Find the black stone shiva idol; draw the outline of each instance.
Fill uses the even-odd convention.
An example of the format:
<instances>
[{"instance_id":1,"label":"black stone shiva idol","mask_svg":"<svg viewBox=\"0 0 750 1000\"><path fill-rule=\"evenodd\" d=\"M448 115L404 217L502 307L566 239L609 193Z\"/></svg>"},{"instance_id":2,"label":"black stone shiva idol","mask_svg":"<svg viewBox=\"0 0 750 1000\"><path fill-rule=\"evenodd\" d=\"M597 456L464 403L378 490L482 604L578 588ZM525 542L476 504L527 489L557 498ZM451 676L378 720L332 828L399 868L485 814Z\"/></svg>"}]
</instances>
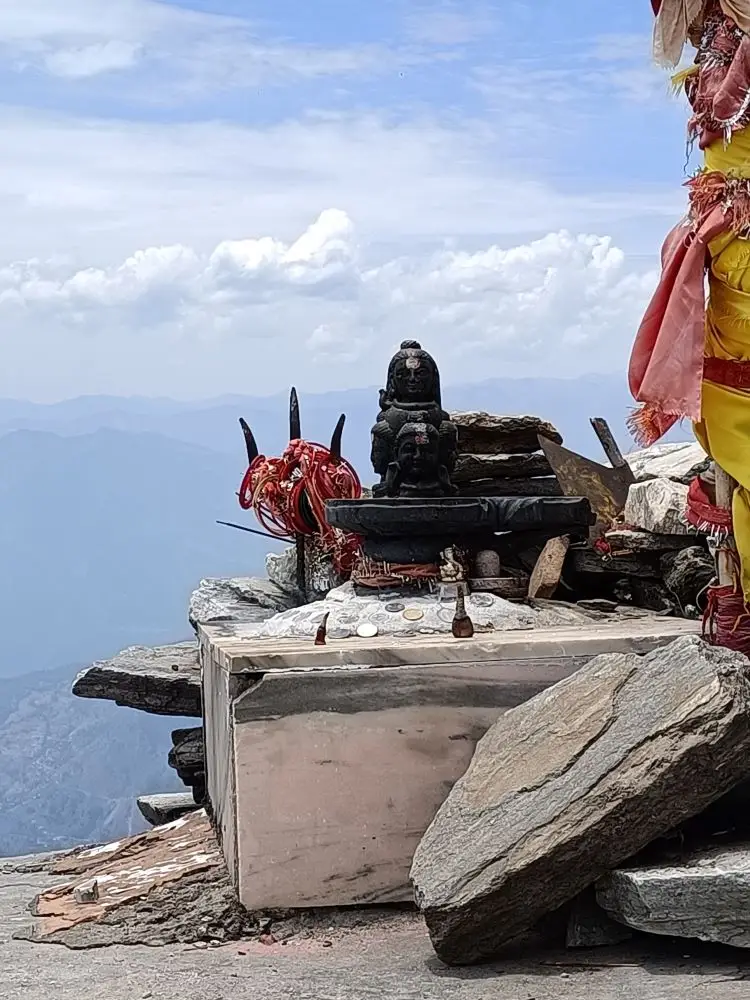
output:
<instances>
[{"instance_id":1,"label":"black stone shiva idol","mask_svg":"<svg viewBox=\"0 0 750 1000\"><path fill-rule=\"evenodd\" d=\"M404 341L389 365L386 388L380 392L380 412L372 432L371 462L381 481L372 489L375 497L442 497L456 494L451 478L457 455L457 429L442 408L439 373L434 359L415 341Z\"/></svg>"}]
</instances>

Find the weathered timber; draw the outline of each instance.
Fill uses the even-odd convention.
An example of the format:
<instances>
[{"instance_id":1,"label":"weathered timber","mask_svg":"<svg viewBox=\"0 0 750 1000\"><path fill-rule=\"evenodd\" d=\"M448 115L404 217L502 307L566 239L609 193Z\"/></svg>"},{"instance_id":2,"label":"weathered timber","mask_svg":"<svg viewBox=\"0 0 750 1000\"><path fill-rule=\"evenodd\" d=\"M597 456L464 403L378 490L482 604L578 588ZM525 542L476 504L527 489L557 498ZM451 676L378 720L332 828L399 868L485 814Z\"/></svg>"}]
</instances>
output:
<instances>
[{"instance_id":1,"label":"weathered timber","mask_svg":"<svg viewBox=\"0 0 750 1000\"><path fill-rule=\"evenodd\" d=\"M748 919L748 900L750 896L750 843L700 850L682 857L679 861L616 870L605 876L597 885L597 901L609 915L628 927L653 934L696 939L750 949L750 923Z\"/></svg>"},{"instance_id":2,"label":"weathered timber","mask_svg":"<svg viewBox=\"0 0 750 1000\"><path fill-rule=\"evenodd\" d=\"M450 419L458 427L458 449L460 454L471 454L486 455L531 453L539 450L538 437L540 435L558 443L562 443L562 437L552 424L534 416L499 416L480 411L450 413Z\"/></svg>"},{"instance_id":3,"label":"weathered timber","mask_svg":"<svg viewBox=\"0 0 750 1000\"><path fill-rule=\"evenodd\" d=\"M685 535L677 535L657 534L638 529L618 528L607 532L605 538L613 551L638 552L651 552L664 553L682 549L695 545L696 541L695 536Z\"/></svg>"},{"instance_id":4,"label":"weathered timber","mask_svg":"<svg viewBox=\"0 0 750 1000\"><path fill-rule=\"evenodd\" d=\"M191 792L184 793L170 793L142 796L137 799L138 808L145 819L154 826L159 826L175 821L187 813L195 811L198 807Z\"/></svg>"},{"instance_id":5,"label":"weathered timber","mask_svg":"<svg viewBox=\"0 0 750 1000\"><path fill-rule=\"evenodd\" d=\"M685 637L644 657L607 653L527 703L505 714L479 743L468 771L455 785L416 851L411 876L435 949L442 960L450 964L472 964L492 956L502 946L667 831L703 809L746 775L750 736L750 680L745 656L708 645L696 637Z\"/></svg>"},{"instance_id":6,"label":"weathered timber","mask_svg":"<svg viewBox=\"0 0 750 1000\"><path fill-rule=\"evenodd\" d=\"M659 578L660 574L658 553L652 554L647 552L631 553L616 552L609 554L602 554L588 546L572 547L569 553L569 562L571 567L575 572L584 573L608 573L623 576L630 576L650 578Z\"/></svg>"},{"instance_id":7,"label":"weathered timber","mask_svg":"<svg viewBox=\"0 0 750 1000\"><path fill-rule=\"evenodd\" d=\"M735 578L736 556L736 548L733 536L730 535L716 551L716 564L718 581L719 585L725 587L732 586ZM716 506L726 511L731 511L734 494L738 484L731 476L720 467L718 463L713 463L715 483Z\"/></svg>"},{"instance_id":8,"label":"weathered timber","mask_svg":"<svg viewBox=\"0 0 750 1000\"><path fill-rule=\"evenodd\" d=\"M16 932L13 937L40 942L63 944L72 949L98 948L118 944L158 946L198 942L220 944L258 933L258 920L241 907L232 889L216 838L204 810L197 811L172 823L115 843L69 854L50 864L50 873L67 877L67 882L39 894L33 905L34 923ZM91 903L81 901L77 890L82 884L98 886Z\"/></svg>"},{"instance_id":9,"label":"weathered timber","mask_svg":"<svg viewBox=\"0 0 750 1000\"><path fill-rule=\"evenodd\" d=\"M510 455L503 454L495 455L463 454L458 457L452 479L457 484L479 480L504 479L508 478L547 477L554 475L549 462L542 453L538 453Z\"/></svg>"},{"instance_id":10,"label":"weathered timber","mask_svg":"<svg viewBox=\"0 0 750 1000\"><path fill-rule=\"evenodd\" d=\"M201 681L197 641L193 641L158 647L129 647L109 660L96 662L77 676L73 685L73 694L79 697L111 700L119 705L159 715L186 717L201 717Z\"/></svg>"},{"instance_id":11,"label":"weathered timber","mask_svg":"<svg viewBox=\"0 0 750 1000\"><path fill-rule=\"evenodd\" d=\"M478 480L471 482L457 483L458 496L470 497L535 496L563 496L562 489L557 479L553 475L544 477L534 477Z\"/></svg>"},{"instance_id":12,"label":"weathered timber","mask_svg":"<svg viewBox=\"0 0 750 1000\"><path fill-rule=\"evenodd\" d=\"M632 481L635 481L632 471L625 460L614 436L606 420L601 417L590 418L591 425L612 467L618 469L626 469Z\"/></svg>"},{"instance_id":13,"label":"weathered timber","mask_svg":"<svg viewBox=\"0 0 750 1000\"><path fill-rule=\"evenodd\" d=\"M538 559L530 578L528 590L528 597L532 599L536 598L551 599L559 585L563 568L570 545L570 539L566 536L551 539L546 543Z\"/></svg>"}]
</instances>

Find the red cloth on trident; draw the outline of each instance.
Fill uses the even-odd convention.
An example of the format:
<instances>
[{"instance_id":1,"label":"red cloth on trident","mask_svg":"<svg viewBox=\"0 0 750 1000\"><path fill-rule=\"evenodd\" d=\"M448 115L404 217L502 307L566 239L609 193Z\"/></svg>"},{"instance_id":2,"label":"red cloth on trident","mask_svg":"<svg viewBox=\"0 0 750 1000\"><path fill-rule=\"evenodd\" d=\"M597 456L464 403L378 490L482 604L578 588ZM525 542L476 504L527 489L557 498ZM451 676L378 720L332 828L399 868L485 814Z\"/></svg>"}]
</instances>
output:
<instances>
[{"instance_id":1,"label":"red cloth on trident","mask_svg":"<svg viewBox=\"0 0 750 1000\"><path fill-rule=\"evenodd\" d=\"M663 246L661 278L636 335L631 355L628 375L631 394L640 405L628 421L632 435L640 445L647 446L658 440L681 418L700 421L705 331L705 273L709 243L728 228L731 222L721 205L715 205L695 226L682 222L670 232Z\"/></svg>"}]
</instances>

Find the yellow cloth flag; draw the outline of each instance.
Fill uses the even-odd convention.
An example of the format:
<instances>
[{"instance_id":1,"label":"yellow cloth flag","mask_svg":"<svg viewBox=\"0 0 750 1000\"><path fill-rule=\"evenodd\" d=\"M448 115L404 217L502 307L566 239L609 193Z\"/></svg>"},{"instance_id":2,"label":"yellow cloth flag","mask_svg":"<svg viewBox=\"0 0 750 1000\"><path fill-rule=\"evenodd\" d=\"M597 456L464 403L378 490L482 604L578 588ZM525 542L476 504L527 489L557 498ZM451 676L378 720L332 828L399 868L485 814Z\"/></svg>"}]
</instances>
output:
<instances>
[{"instance_id":1,"label":"yellow cloth flag","mask_svg":"<svg viewBox=\"0 0 750 1000\"><path fill-rule=\"evenodd\" d=\"M707 453L739 484L733 499L734 536L741 563L741 583L746 602L750 603L750 391L727 388L703 381L702 420L694 428L696 436ZM706 320L706 356L750 362L750 241L727 232L709 244L711 260L708 278L709 292ZM706 169L741 177L750 177L750 128L735 133L727 147L721 139L705 150Z\"/></svg>"}]
</instances>

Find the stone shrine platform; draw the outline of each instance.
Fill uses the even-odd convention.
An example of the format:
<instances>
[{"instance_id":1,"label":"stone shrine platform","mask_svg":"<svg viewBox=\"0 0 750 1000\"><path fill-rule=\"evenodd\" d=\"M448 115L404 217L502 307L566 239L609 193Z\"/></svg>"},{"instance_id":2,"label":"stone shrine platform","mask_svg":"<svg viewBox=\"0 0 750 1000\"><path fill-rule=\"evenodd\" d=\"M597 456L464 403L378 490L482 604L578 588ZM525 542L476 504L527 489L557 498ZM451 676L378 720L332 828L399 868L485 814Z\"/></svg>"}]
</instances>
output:
<instances>
[{"instance_id":1,"label":"stone shrine platform","mask_svg":"<svg viewBox=\"0 0 750 1000\"><path fill-rule=\"evenodd\" d=\"M680 636L698 633L698 623L681 619L645 617L567 627L539 628L480 634L467 641L447 635L334 639L319 647L311 639L258 638L248 623L226 622L199 626L208 789L216 826L232 882L243 905L251 910L380 904L412 900L409 872L415 848L456 780L466 771L477 742L502 712L514 707L567 676L602 652L648 653Z\"/></svg>"}]
</instances>

